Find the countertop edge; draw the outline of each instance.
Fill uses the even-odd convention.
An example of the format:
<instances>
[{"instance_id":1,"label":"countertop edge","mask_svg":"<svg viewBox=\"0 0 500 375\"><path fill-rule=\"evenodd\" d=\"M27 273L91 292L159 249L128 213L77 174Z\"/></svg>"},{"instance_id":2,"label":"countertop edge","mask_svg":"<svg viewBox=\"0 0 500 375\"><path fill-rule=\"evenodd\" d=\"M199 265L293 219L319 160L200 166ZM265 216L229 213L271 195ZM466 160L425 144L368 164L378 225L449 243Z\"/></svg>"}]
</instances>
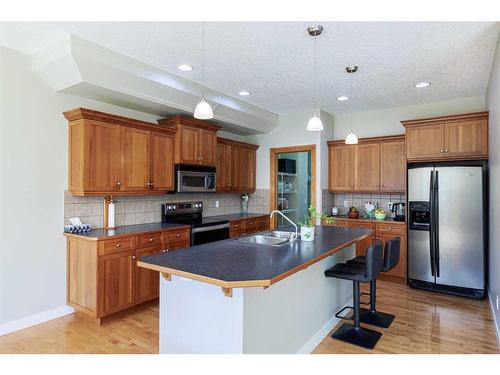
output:
<instances>
[{"instance_id":1,"label":"countertop edge","mask_svg":"<svg viewBox=\"0 0 500 375\"><path fill-rule=\"evenodd\" d=\"M348 247L370 236L372 233L367 233L328 251L282 274L278 275L271 279L253 280L226 281L175 269L156 265L140 261L136 262L138 266L170 275L173 275L183 277L194 280L203 282L225 288L268 287L328 257L347 247Z\"/></svg>"},{"instance_id":2,"label":"countertop edge","mask_svg":"<svg viewBox=\"0 0 500 375\"><path fill-rule=\"evenodd\" d=\"M102 236L89 236L72 233L62 232L65 237L78 239L82 240L93 241L100 241L109 239L113 239L140 235L158 232L162 232L167 231L181 229L191 229L191 225L180 225L176 226L171 226L173 227L155 229L140 231L121 234Z\"/></svg>"}]
</instances>

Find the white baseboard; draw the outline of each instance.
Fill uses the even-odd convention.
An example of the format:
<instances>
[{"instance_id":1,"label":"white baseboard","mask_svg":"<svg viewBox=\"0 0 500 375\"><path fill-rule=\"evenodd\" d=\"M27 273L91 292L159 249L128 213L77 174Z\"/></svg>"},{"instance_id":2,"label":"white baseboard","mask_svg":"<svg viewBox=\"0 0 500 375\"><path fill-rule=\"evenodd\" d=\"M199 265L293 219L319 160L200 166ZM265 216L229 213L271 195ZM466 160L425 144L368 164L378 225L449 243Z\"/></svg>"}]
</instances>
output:
<instances>
[{"instance_id":1,"label":"white baseboard","mask_svg":"<svg viewBox=\"0 0 500 375\"><path fill-rule=\"evenodd\" d=\"M492 295L488 289L488 296L492 313L493 318L496 330L497 345L499 348L499 352L500 350L500 330L499 323L496 318L497 318L497 316L495 312L495 305L492 299Z\"/></svg>"},{"instance_id":2,"label":"white baseboard","mask_svg":"<svg viewBox=\"0 0 500 375\"><path fill-rule=\"evenodd\" d=\"M0 325L0 336L8 334L22 329L42 323L59 317L73 313L74 309L67 305L65 305L60 307L33 315L20 319L1 324Z\"/></svg>"}]
</instances>

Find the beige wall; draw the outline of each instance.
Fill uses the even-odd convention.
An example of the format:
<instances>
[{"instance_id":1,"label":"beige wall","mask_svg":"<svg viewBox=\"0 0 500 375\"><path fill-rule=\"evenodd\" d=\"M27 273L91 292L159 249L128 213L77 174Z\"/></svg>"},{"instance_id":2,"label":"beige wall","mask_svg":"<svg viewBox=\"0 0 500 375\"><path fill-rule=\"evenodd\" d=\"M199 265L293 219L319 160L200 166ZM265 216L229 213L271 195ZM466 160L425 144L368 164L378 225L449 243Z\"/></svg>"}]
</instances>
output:
<instances>
[{"instance_id":1,"label":"beige wall","mask_svg":"<svg viewBox=\"0 0 500 375\"><path fill-rule=\"evenodd\" d=\"M500 40L497 46L486 97L487 107L489 111L489 191L490 193L489 216L489 288L490 298L494 307L495 318L497 327L497 331L500 340L500 312L496 307L496 300L500 295L500 238L499 234L500 222L500 192L499 188L500 184Z\"/></svg>"},{"instance_id":2,"label":"beige wall","mask_svg":"<svg viewBox=\"0 0 500 375\"><path fill-rule=\"evenodd\" d=\"M368 137L401 134L405 133L400 121L404 120L437 116L470 112L485 110L485 96L479 97L461 98L445 101L399 107L375 111L357 112L352 115L353 132L359 137ZM344 139L350 131L350 115L345 114L335 114L334 139Z\"/></svg>"}]
</instances>

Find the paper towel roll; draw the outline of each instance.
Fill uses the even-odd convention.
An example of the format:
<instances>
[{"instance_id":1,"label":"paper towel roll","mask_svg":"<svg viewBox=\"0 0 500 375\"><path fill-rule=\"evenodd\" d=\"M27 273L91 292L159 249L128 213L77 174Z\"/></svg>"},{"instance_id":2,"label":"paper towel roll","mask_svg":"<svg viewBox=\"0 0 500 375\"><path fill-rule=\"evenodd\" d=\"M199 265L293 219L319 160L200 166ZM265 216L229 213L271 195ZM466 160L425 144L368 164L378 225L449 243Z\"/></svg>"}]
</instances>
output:
<instances>
[{"instance_id":1,"label":"paper towel roll","mask_svg":"<svg viewBox=\"0 0 500 375\"><path fill-rule=\"evenodd\" d=\"M114 204L113 202L108 204L108 228L114 228L115 226L115 202Z\"/></svg>"}]
</instances>

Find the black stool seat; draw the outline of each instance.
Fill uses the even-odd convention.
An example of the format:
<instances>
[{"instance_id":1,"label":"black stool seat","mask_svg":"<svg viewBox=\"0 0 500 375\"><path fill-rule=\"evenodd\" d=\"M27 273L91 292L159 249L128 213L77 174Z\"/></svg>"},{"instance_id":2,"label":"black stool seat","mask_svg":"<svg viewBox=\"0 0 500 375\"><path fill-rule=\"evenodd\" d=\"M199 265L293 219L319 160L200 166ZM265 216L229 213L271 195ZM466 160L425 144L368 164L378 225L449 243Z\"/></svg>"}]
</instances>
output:
<instances>
[{"instance_id":1,"label":"black stool seat","mask_svg":"<svg viewBox=\"0 0 500 375\"><path fill-rule=\"evenodd\" d=\"M370 309L361 308L360 313L360 321L364 323L384 328L388 328L396 317L394 315L376 311L376 279L370 282ZM400 237L396 237L387 241L385 245L384 252L383 264L381 272L387 272L393 269L399 263L400 253ZM346 262L346 264L351 267L363 267L367 261L367 256L358 256Z\"/></svg>"},{"instance_id":2,"label":"black stool seat","mask_svg":"<svg viewBox=\"0 0 500 375\"><path fill-rule=\"evenodd\" d=\"M382 242L378 241L368 248L367 251L364 264L348 263L340 263L335 265L324 272L325 276L353 281L353 308L354 312L353 316L354 324L343 324L333 333L332 338L370 349L373 349L382 335L380 332L364 328L360 326L360 290L359 286L360 282L373 282L382 270ZM350 306L344 308L336 314L336 317L343 318L337 315Z\"/></svg>"}]
</instances>

